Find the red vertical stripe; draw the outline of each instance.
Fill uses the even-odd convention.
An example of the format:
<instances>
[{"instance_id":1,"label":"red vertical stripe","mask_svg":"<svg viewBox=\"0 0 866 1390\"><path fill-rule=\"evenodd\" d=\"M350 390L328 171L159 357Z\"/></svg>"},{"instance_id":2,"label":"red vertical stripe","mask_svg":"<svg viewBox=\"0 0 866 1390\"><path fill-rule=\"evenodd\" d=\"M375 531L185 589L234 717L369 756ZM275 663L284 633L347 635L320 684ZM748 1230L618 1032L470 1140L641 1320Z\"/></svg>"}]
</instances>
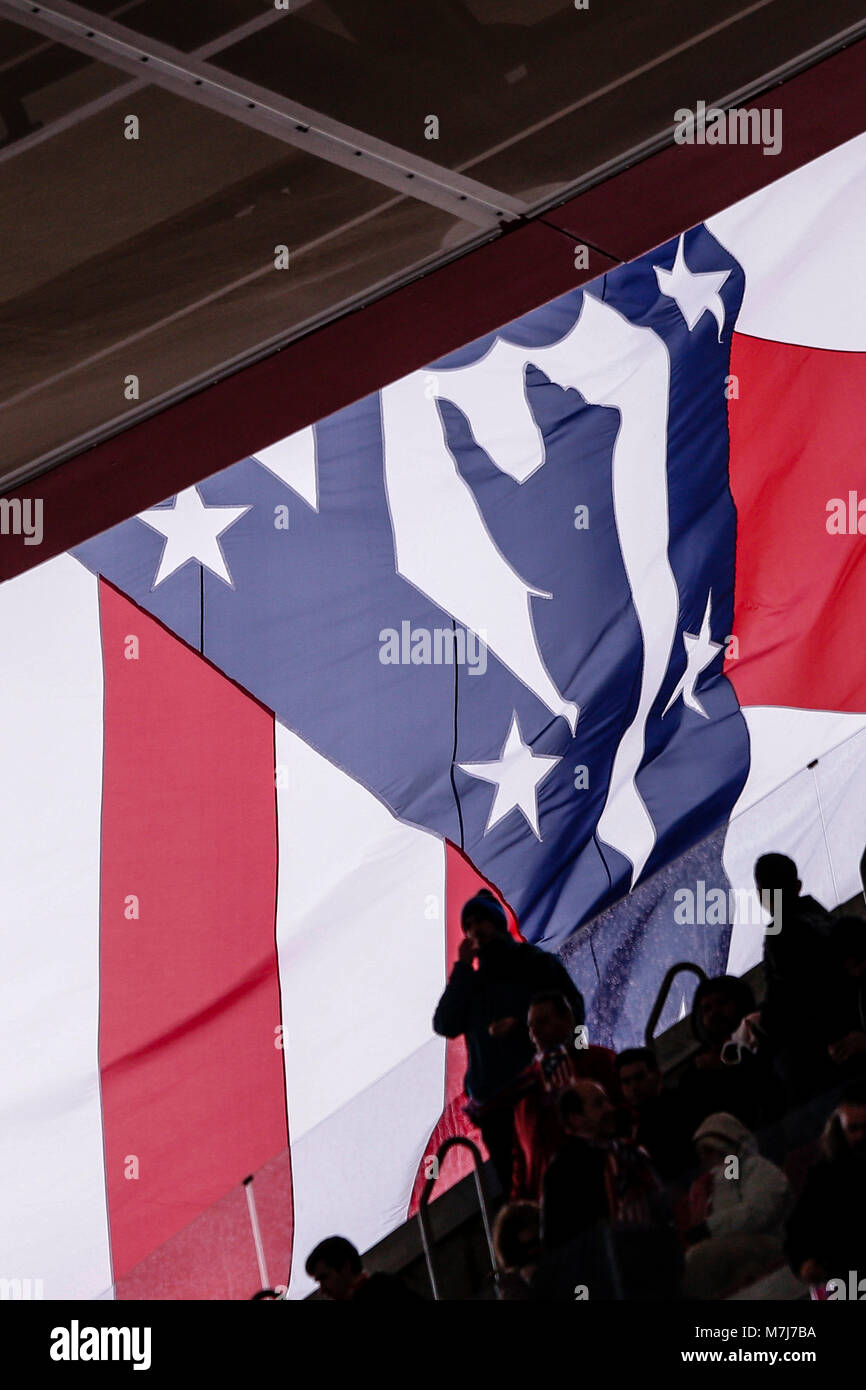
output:
<instances>
[{"instance_id":1,"label":"red vertical stripe","mask_svg":"<svg viewBox=\"0 0 866 1390\"><path fill-rule=\"evenodd\" d=\"M249 1297L258 1283L253 1242L239 1183L288 1148L284 1074L279 1043L280 1005L275 930L277 855L273 717L139 608L102 582L101 609L105 677L105 749L102 862L100 1047L108 1202L114 1271L121 1295L147 1297L145 1267L124 1284L124 1277L149 1256L157 1285L173 1288L170 1268L183 1272L184 1297ZM289 1259L290 1178L283 1159L280 1209L266 1234L274 1282L285 1282ZM285 1233L274 1243L274 1221Z\"/></svg>"},{"instance_id":2,"label":"red vertical stripe","mask_svg":"<svg viewBox=\"0 0 866 1390\"><path fill-rule=\"evenodd\" d=\"M724 665L741 705L772 705L855 712L866 710L866 673L862 660L862 616L866 602L866 542L858 530L857 501L866 499L866 353L823 350L733 334L730 372L737 379L738 396L729 402L731 492L738 512L734 625L739 651ZM845 533L828 532L828 503L837 498L848 513L850 492L855 494L855 516L845 516Z\"/></svg>"},{"instance_id":3,"label":"red vertical stripe","mask_svg":"<svg viewBox=\"0 0 866 1390\"><path fill-rule=\"evenodd\" d=\"M117 1300L247 1300L261 1286L245 1191L240 1183L181 1231L149 1254L114 1286ZM288 1154L283 1152L256 1173L253 1187L265 1253L268 1276L273 1285L286 1284L292 1233L291 1201L287 1201Z\"/></svg>"},{"instance_id":4,"label":"red vertical stripe","mask_svg":"<svg viewBox=\"0 0 866 1390\"><path fill-rule=\"evenodd\" d=\"M443 1113L432 1133L418 1171L408 1213L410 1217L416 1213L426 1177L426 1159L435 1154L439 1146L446 1138L459 1135L472 1139L480 1148L485 1159L487 1152L479 1132L463 1112L466 1097L464 1087L467 1058L465 1041L462 1037L446 1040L446 1069ZM496 894L505 909L511 936L522 940L515 914L492 883L481 875L466 854L450 842L446 840L446 974L450 975L462 939L461 914L463 905L482 888L488 888ZM436 1190L437 1197L473 1170L472 1160L467 1150L458 1148L447 1155ZM436 1001L430 1006L432 1014Z\"/></svg>"}]
</instances>

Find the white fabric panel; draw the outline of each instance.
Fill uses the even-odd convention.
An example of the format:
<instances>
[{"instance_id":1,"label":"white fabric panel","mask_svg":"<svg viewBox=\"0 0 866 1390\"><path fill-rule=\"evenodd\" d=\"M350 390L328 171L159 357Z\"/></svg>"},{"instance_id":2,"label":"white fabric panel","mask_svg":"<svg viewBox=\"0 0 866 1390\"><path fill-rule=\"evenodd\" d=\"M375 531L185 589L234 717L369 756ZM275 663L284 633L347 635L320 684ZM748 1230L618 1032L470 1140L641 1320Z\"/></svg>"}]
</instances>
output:
<instances>
[{"instance_id":1,"label":"white fabric panel","mask_svg":"<svg viewBox=\"0 0 866 1390\"><path fill-rule=\"evenodd\" d=\"M314 430L311 426L297 432L274 444L258 451L255 458L301 496L314 510L318 511L318 485L315 435Z\"/></svg>"},{"instance_id":2,"label":"white fabric panel","mask_svg":"<svg viewBox=\"0 0 866 1390\"><path fill-rule=\"evenodd\" d=\"M746 783L731 814L732 821L809 764L866 727L866 714L848 713L767 706L742 707L750 738L750 766Z\"/></svg>"},{"instance_id":3,"label":"white fabric panel","mask_svg":"<svg viewBox=\"0 0 866 1390\"><path fill-rule=\"evenodd\" d=\"M809 774L817 783L823 815L827 829L826 868L824 878L827 896L820 899L835 907L846 902L862 890L859 867L866 843L866 733L862 733L821 758L816 769ZM814 896L819 897L817 887Z\"/></svg>"},{"instance_id":4,"label":"white fabric panel","mask_svg":"<svg viewBox=\"0 0 866 1390\"><path fill-rule=\"evenodd\" d=\"M854 351L866 350L866 259L863 255L863 229L866 224L866 135L859 136L705 221L709 230L738 260L746 272L745 294L737 322L737 332L761 338L821 348Z\"/></svg>"},{"instance_id":5,"label":"white fabric panel","mask_svg":"<svg viewBox=\"0 0 866 1390\"><path fill-rule=\"evenodd\" d=\"M291 1150L295 1226L290 1297L303 1298L317 1286L304 1272L305 1259L320 1239L333 1234L346 1235L363 1253L404 1223L417 1171L433 1125L440 1115L443 1097L441 1040L430 1037L425 1046L295 1144Z\"/></svg>"},{"instance_id":6,"label":"white fabric panel","mask_svg":"<svg viewBox=\"0 0 866 1390\"><path fill-rule=\"evenodd\" d=\"M324 1226L333 1233L335 1186L305 1154L333 1151L331 1162L341 1165L340 1185L353 1192L349 1237L362 1247L400 1222L405 1211L407 1173L415 1171L423 1146L442 1110L445 1076L445 1040L431 1038L431 1017L446 978L445 846L437 836L398 821L376 797L278 723L276 741L279 854L277 929L290 1138L297 1227L295 1264L309 1253L310 1232Z\"/></svg>"},{"instance_id":7,"label":"white fabric panel","mask_svg":"<svg viewBox=\"0 0 866 1390\"><path fill-rule=\"evenodd\" d=\"M796 862L805 891L829 909L849 900L860 890L859 863L866 841L866 729L862 729L826 752L813 743L811 757L819 756L816 769L804 769L741 814L736 814L729 824L723 855L724 868L734 888L754 891L753 868L759 855L773 851L787 854ZM734 925L728 959L728 971L739 975L762 959L763 933L753 918ZM816 732L827 717L815 712ZM749 724L755 711L743 710ZM784 732L784 721L780 721L778 733Z\"/></svg>"},{"instance_id":8,"label":"white fabric panel","mask_svg":"<svg viewBox=\"0 0 866 1390\"><path fill-rule=\"evenodd\" d=\"M4 774L0 813L0 1058L0 1276L41 1278L46 1299L99 1298L112 1284L105 1186L98 1050L101 799L103 751L103 685L97 581L77 560L64 555L0 586L0 762Z\"/></svg>"}]
</instances>

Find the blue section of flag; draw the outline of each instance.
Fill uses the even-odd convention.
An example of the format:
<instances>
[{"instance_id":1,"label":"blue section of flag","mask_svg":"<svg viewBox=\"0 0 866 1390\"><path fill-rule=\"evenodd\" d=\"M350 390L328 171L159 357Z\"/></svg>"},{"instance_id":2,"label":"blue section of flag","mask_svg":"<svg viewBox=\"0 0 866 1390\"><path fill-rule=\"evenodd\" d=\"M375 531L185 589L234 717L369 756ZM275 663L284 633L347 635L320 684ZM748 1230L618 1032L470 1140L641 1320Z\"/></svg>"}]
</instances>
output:
<instances>
[{"instance_id":1,"label":"blue section of flag","mask_svg":"<svg viewBox=\"0 0 866 1390\"><path fill-rule=\"evenodd\" d=\"M650 877L645 877L628 897L611 906L573 934L561 950L562 959L583 990L593 1042L618 1049L646 1045L645 1030L668 968L677 963L690 962L700 966L709 977L725 973L732 926L707 924L699 912L684 912L675 894L687 886L698 899L702 882L707 891L727 884L722 861L725 834L722 828ZM673 979L653 1035L659 1036L689 1013L699 977L686 969ZM694 915L695 921L682 920Z\"/></svg>"},{"instance_id":2,"label":"blue section of flag","mask_svg":"<svg viewBox=\"0 0 866 1390\"><path fill-rule=\"evenodd\" d=\"M545 444L545 464L519 485L476 444L470 423L452 402L440 400L439 413L449 449L496 545L519 575L553 597L531 600L537 644L556 687L581 709L575 733L488 650L483 673L469 664L412 664L412 635L422 631L447 639L455 620L398 574L384 478L381 411L375 395L316 425L318 510L256 461L247 459L198 485L204 505L250 507L219 539L232 584L192 560L154 586L164 539L135 518L73 551L198 650L333 762L381 797L398 816L457 842L514 906L526 937L555 949L632 888L631 861L596 832L617 750L637 707L644 644L620 549L613 503L611 460L620 424L619 412L562 389L531 364L525 378L526 397ZM723 271L724 333L708 311L690 328L676 300L660 292L656 269L674 266L676 241L608 275L585 291L660 336L672 362L668 427L669 559L679 595L679 628L665 680L645 726L645 752L635 782L655 828L655 846L641 873L644 879L723 826L746 779L749 755L746 727L721 664L732 621L735 514L728 487L726 380L731 332L744 287L740 267L703 227L683 238L690 271ZM610 1041L634 1033L611 1000L630 969L629 1013L648 1014L662 961L627 912L605 916L607 980L596 953L592 1011ZM459 765L497 762L514 718L533 755L559 759L538 785L538 833L517 805L492 824L496 786ZM555 343L574 327L585 292L575 291L433 365L432 371L471 364L486 355L497 337L532 348ZM708 636L719 648L693 686L700 712L673 695L686 670L686 635L699 635L711 595ZM722 937L709 926L691 946L706 968L719 968ZM401 660L382 660L388 632L398 634ZM575 507L588 508L589 527L575 528Z\"/></svg>"}]
</instances>

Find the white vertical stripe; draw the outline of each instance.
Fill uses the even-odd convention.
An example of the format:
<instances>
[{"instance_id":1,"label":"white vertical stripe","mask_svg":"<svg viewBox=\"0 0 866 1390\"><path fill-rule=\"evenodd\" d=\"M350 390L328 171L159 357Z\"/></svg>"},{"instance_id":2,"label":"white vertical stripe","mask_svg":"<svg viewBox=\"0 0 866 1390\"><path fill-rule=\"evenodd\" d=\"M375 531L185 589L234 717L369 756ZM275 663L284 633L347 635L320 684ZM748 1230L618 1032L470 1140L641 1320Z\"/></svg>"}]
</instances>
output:
<instances>
[{"instance_id":1,"label":"white vertical stripe","mask_svg":"<svg viewBox=\"0 0 866 1390\"><path fill-rule=\"evenodd\" d=\"M862 796L866 768L866 716L765 707L743 708L750 735L752 753L749 777L728 826L723 854L724 869L734 888L754 893L753 868L758 856L772 851L787 854L796 862L804 890L829 909L851 899L860 889L859 862L866 839L866 799ZM761 960L764 941L762 928L757 925L757 898L752 910L743 910L732 931L727 970L740 975ZM819 760L814 771L807 768L813 759Z\"/></svg>"},{"instance_id":2,"label":"white vertical stripe","mask_svg":"<svg viewBox=\"0 0 866 1390\"><path fill-rule=\"evenodd\" d=\"M732 822L797 773L806 768L813 759L821 757L866 728L866 714L767 706L744 706L741 711L747 726L750 744L750 760L747 780L731 813Z\"/></svg>"},{"instance_id":3,"label":"white vertical stripe","mask_svg":"<svg viewBox=\"0 0 866 1390\"><path fill-rule=\"evenodd\" d=\"M96 1298L111 1286L98 1057L101 794L103 755L103 684L97 581L77 560L65 555L0 586L0 764L3 776L0 822L0 1278L42 1278L45 1299Z\"/></svg>"},{"instance_id":4,"label":"white vertical stripe","mask_svg":"<svg viewBox=\"0 0 866 1390\"><path fill-rule=\"evenodd\" d=\"M828 349L858 351L866 350L866 261L863 254L863 228L866 221L866 137L864 133L760 190L705 222L709 231L739 261L745 272L745 291L737 322L737 332L775 341Z\"/></svg>"},{"instance_id":5,"label":"white vertical stripe","mask_svg":"<svg viewBox=\"0 0 866 1390\"><path fill-rule=\"evenodd\" d=\"M305 1292L311 1287L302 1270L307 1253L322 1235L340 1232L364 1249L403 1221L417 1164L444 1100L445 1041L433 1038L431 1018L445 979L445 845L436 836L398 821L376 797L277 723L279 870L277 930L295 1213L295 1246L292 1293Z\"/></svg>"},{"instance_id":6,"label":"white vertical stripe","mask_svg":"<svg viewBox=\"0 0 866 1390\"><path fill-rule=\"evenodd\" d=\"M292 1146L292 1172L295 1231L292 1277L289 1290L290 1298L303 1297L316 1286L304 1273L305 1258L320 1240L335 1233L348 1237L363 1253L404 1223L415 1179L433 1123L438 1119L442 1104L442 1047L439 1039L431 1037L423 1047Z\"/></svg>"}]
</instances>

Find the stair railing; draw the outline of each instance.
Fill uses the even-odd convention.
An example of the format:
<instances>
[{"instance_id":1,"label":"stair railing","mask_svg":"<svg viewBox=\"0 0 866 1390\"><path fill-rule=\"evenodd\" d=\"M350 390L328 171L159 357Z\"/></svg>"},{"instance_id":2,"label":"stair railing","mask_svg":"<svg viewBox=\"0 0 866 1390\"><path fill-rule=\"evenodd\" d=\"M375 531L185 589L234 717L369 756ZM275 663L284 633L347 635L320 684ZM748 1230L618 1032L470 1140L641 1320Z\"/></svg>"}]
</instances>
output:
<instances>
[{"instance_id":1,"label":"stair railing","mask_svg":"<svg viewBox=\"0 0 866 1390\"><path fill-rule=\"evenodd\" d=\"M701 983L708 978L705 971L697 964L686 961L680 961L671 966L666 973L661 984L648 1020L645 1031L645 1043L646 1047L652 1047L655 1035L655 1029L667 1000L673 980L682 972L690 972L695 974Z\"/></svg>"},{"instance_id":2,"label":"stair railing","mask_svg":"<svg viewBox=\"0 0 866 1390\"><path fill-rule=\"evenodd\" d=\"M473 1158L475 1186L492 1269L495 1277L498 1271L489 1218L488 1204L484 1185L483 1162L479 1148L473 1141L463 1136L452 1136L443 1141L436 1153L435 1170L426 1180L419 1202L418 1218L425 1259L433 1297L436 1302L441 1300L434 1258L434 1248L428 1208L436 1182L441 1174L442 1161L450 1149L458 1146L468 1148Z\"/></svg>"}]
</instances>

